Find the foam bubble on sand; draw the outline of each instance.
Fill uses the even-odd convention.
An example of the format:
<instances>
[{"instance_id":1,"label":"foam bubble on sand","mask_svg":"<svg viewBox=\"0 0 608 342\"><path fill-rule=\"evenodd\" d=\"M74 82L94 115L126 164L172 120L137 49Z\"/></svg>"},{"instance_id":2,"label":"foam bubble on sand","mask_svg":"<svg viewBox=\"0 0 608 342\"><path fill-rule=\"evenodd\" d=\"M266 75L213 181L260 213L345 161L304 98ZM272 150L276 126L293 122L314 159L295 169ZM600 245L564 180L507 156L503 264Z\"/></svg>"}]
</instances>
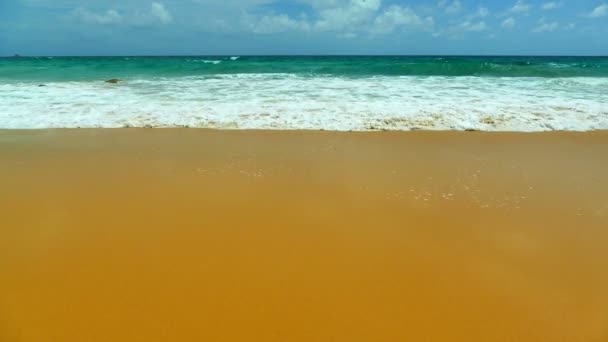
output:
<instances>
[{"instance_id":1,"label":"foam bubble on sand","mask_svg":"<svg viewBox=\"0 0 608 342\"><path fill-rule=\"evenodd\" d=\"M180 126L214 128L269 129L383 130L417 130L547 131L552 130L567 130L582 131L608 128L608 80L601 78L571 78L565 79L527 78L433 77L416 77L412 76L351 78L333 77L307 77L288 74L233 74L204 77L162 78L151 80L129 80L116 86L98 82L67 82L47 83L45 88L31 83L12 83L0 84L0 128L111 127L171 127Z\"/></svg>"}]
</instances>

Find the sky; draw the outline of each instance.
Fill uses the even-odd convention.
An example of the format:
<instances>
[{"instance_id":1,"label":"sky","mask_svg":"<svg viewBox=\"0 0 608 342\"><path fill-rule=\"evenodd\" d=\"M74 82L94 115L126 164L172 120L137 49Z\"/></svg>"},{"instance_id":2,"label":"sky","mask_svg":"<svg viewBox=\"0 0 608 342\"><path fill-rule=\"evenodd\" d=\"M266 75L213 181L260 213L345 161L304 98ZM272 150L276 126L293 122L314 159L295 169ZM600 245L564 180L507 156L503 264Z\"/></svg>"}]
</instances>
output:
<instances>
[{"instance_id":1,"label":"sky","mask_svg":"<svg viewBox=\"0 0 608 342\"><path fill-rule=\"evenodd\" d=\"M521 55L608 55L608 0L570 0L558 1L508 0L478 1L474 0L164 0L0 0L0 55L236 55L285 54L289 55L360 54Z\"/></svg>"}]
</instances>

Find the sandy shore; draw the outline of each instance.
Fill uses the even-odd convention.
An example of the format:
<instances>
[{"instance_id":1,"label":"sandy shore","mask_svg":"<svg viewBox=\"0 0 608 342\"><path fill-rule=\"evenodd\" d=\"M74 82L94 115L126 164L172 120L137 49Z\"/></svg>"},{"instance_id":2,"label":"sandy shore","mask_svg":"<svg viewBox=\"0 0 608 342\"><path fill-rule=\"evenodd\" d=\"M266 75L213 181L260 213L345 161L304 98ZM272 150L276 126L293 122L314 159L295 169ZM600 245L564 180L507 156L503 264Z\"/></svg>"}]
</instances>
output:
<instances>
[{"instance_id":1,"label":"sandy shore","mask_svg":"<svg viewBox=\"0 0 608 342\"><path fill-rule=\"evenodd\" d=\"M0 342L262 341L544 341L608 341L608 132L521 134L427 132L359 133L116 129L99 130L0 131Z\"/></svg>"}]
</instances>

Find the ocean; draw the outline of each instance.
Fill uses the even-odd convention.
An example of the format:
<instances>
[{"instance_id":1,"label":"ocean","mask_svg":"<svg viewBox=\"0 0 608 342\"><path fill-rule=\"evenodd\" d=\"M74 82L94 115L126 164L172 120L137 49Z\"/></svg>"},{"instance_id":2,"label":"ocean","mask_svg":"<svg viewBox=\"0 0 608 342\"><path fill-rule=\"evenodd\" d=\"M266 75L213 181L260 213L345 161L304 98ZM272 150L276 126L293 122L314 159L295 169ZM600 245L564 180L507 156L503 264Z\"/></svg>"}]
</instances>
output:
<instances>
[{"instance_id":1,"label":"ocean","mask_svg":"<svg viewBox=\"0 0 608 342\"><path fill-rule=\"evenodd\" d=\"M184 56L180 57L56 57L0 58L0 128L11 129L126 127L190 127L236 129L299 129L348 131L401 130L549 131L554 130L584 131L608 128L608 57L530 57L346 56ZM109 79L121 79L117 84L105 83Z\"/></svg>"}]
</instances>

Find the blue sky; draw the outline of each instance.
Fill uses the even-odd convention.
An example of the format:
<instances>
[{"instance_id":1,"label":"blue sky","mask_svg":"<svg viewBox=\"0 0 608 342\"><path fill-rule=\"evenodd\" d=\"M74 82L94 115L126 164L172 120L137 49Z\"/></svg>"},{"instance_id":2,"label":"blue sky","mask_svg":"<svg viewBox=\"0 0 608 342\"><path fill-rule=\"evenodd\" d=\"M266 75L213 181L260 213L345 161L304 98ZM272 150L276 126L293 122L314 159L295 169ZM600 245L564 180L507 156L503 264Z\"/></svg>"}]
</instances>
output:
<instances>
[{"instance_id":1,"label":"blue sky","mask_svg":"<svg viewBox=\"0 0 608 342\"><path fill-rule=\"evenodd\" d=\"M568 0L560 1L500 0L488 1L466 0L399 1L395 0L0 0L0 55L79 55L272 54L509 54L608 55L608 0Z\"/></svg>"}]
</instances>

